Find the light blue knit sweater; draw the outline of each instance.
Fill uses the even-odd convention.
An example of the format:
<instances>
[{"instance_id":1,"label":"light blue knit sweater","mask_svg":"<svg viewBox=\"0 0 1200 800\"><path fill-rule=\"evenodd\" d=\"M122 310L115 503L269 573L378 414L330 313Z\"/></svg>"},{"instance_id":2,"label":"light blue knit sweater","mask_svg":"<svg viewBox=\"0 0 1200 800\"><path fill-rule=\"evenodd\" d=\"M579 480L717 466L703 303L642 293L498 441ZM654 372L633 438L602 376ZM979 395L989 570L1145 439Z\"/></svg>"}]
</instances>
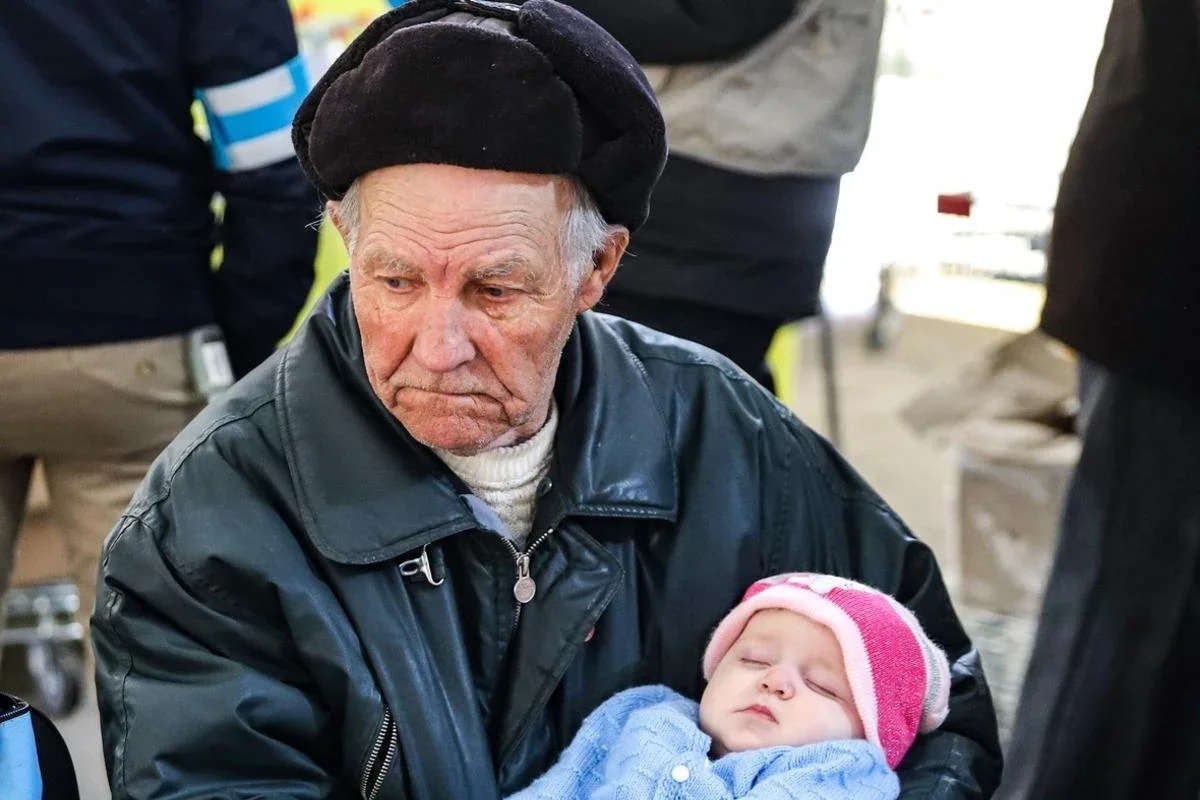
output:
<instances>
[{"instance_id":1,"label":"light blue knit sweater","mask_svg":"<svg viewBox=\"0 0 1200 800\"><path fill-rule=\"evenodd\" d=\"M592 713L554 767L526 789L508 800L724 800L749 797L758 800L897 800L900 785L879 747L862 740L843 740L797 747L775 747L730 754L713 761L708 756L712 740L698 728L698 704L662 686L634 687L611 698Z\"/></svg>"}]
</instances>

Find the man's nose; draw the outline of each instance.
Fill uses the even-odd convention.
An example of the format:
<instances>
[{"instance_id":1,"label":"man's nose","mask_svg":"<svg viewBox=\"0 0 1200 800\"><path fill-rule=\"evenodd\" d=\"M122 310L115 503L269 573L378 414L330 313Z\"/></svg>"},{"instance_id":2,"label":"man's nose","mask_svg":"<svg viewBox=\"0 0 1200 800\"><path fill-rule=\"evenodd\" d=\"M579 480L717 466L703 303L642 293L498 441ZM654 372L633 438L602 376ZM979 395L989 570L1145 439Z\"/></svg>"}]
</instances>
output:
<instances>
[{"instance_id":1,"label":"man's nose","mask_svg":"<svg viewBox=\"0 0 1200 800\"><path fill-rule=\"evenodd\" d=\"M413 347L413 356L422 367L433 373L449 372L473 360L476 353L466 328L465 310L457 299L431 297L426 299L426 310L419 320L419 328L415 336Z\"/></svg>"},{"instance_id":2,"label":"man's nose","mask_svg":"<svg viewBox=\"0 0 1200 800\"><path fill-rule=\"evenodd\" d=\"M783 700L789 700L795 693L795 679L788 669L777 665L769 668L761 680L760 687L763 691L773 694Z\"/></svg>"}]
</instances>

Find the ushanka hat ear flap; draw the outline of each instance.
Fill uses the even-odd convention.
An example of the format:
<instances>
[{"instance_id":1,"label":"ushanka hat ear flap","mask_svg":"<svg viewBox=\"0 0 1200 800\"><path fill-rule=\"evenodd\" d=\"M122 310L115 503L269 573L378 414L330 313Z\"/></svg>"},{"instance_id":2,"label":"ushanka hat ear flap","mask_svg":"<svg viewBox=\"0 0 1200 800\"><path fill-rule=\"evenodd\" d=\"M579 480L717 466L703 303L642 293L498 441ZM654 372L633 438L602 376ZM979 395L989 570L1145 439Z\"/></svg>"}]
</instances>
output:
<instances>
[{"instance_id":1,"label":"ushanka hat ear flap","mask_svg":"<svg viewBox=\"0 0 1200 800\"><path fill-rule=\"evenodd\" d=\"M301 105L292 130L299 161L311 180L328 197L339 200L354 180L372 170L396 164L437 163L517 172L575 175L586 185L607 221L635 229L646 219L650 194L666 160L665 128L654 95L639 66L626 50L588 17L551 0L531 0L521 5L462 0L415 0L375 20L337 60Z\"/></svg>"}]
</instances>

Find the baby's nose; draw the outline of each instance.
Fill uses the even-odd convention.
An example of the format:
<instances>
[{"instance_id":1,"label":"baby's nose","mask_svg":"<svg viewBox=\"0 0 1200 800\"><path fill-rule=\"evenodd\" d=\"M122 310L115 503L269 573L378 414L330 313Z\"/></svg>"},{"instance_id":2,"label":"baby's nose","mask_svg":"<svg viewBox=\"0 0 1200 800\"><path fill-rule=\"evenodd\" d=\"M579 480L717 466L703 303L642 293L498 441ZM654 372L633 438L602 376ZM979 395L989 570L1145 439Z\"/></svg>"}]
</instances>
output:
<instances>
[{"instance_id":1,"label":"baby's nose","mask_svg":"<svg viewBox=\"0 0 1200 800\"><path fill-rule=\"evenodd\" d=\"M784 700L789 699L794 693L794 681L788 670L780 667L771 667L762 679L760 686L762 690L775 695Z\"/></svg>"}]
</instances>

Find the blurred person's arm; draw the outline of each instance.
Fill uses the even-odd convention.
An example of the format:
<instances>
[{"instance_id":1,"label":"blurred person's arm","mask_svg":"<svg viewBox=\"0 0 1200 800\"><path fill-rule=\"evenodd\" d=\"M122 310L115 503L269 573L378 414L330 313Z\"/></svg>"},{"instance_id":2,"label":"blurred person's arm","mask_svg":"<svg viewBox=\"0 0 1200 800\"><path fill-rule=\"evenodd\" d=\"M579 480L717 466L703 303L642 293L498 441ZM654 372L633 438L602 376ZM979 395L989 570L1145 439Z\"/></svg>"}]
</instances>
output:
<instances>
[{"instance_id":1,"label":"blurred person's arm","mask_svg":"<svg viewBox=\"0 0 1200 800\"><path fill-rule=\"evenodd\" d=\"M290 125L295 111L308 89L308 79L298 49L293 19L286 0L188 0L184 23L189 79L205 109L211 135L216 187L226 202L219 234L225 256L215 275L216 307L235 373L242 376L269 355L294 322L307 297L314 278L319 197L302 172L291 146Z\"/></svg>"},{"instance_id":2,"label":"blurred person's arm","mask_svg":"<svg viewBox=\"0 0 1200 800\"><path fill-rule=\"evenodd\" d=\"M783 25L794 13L801 0L640 0L629 2L622 0L561 0L592 18L624 45L636 59L645 64L678 64L717 60L731 57L764 39Z\"/></svg>"}]
</instances>

